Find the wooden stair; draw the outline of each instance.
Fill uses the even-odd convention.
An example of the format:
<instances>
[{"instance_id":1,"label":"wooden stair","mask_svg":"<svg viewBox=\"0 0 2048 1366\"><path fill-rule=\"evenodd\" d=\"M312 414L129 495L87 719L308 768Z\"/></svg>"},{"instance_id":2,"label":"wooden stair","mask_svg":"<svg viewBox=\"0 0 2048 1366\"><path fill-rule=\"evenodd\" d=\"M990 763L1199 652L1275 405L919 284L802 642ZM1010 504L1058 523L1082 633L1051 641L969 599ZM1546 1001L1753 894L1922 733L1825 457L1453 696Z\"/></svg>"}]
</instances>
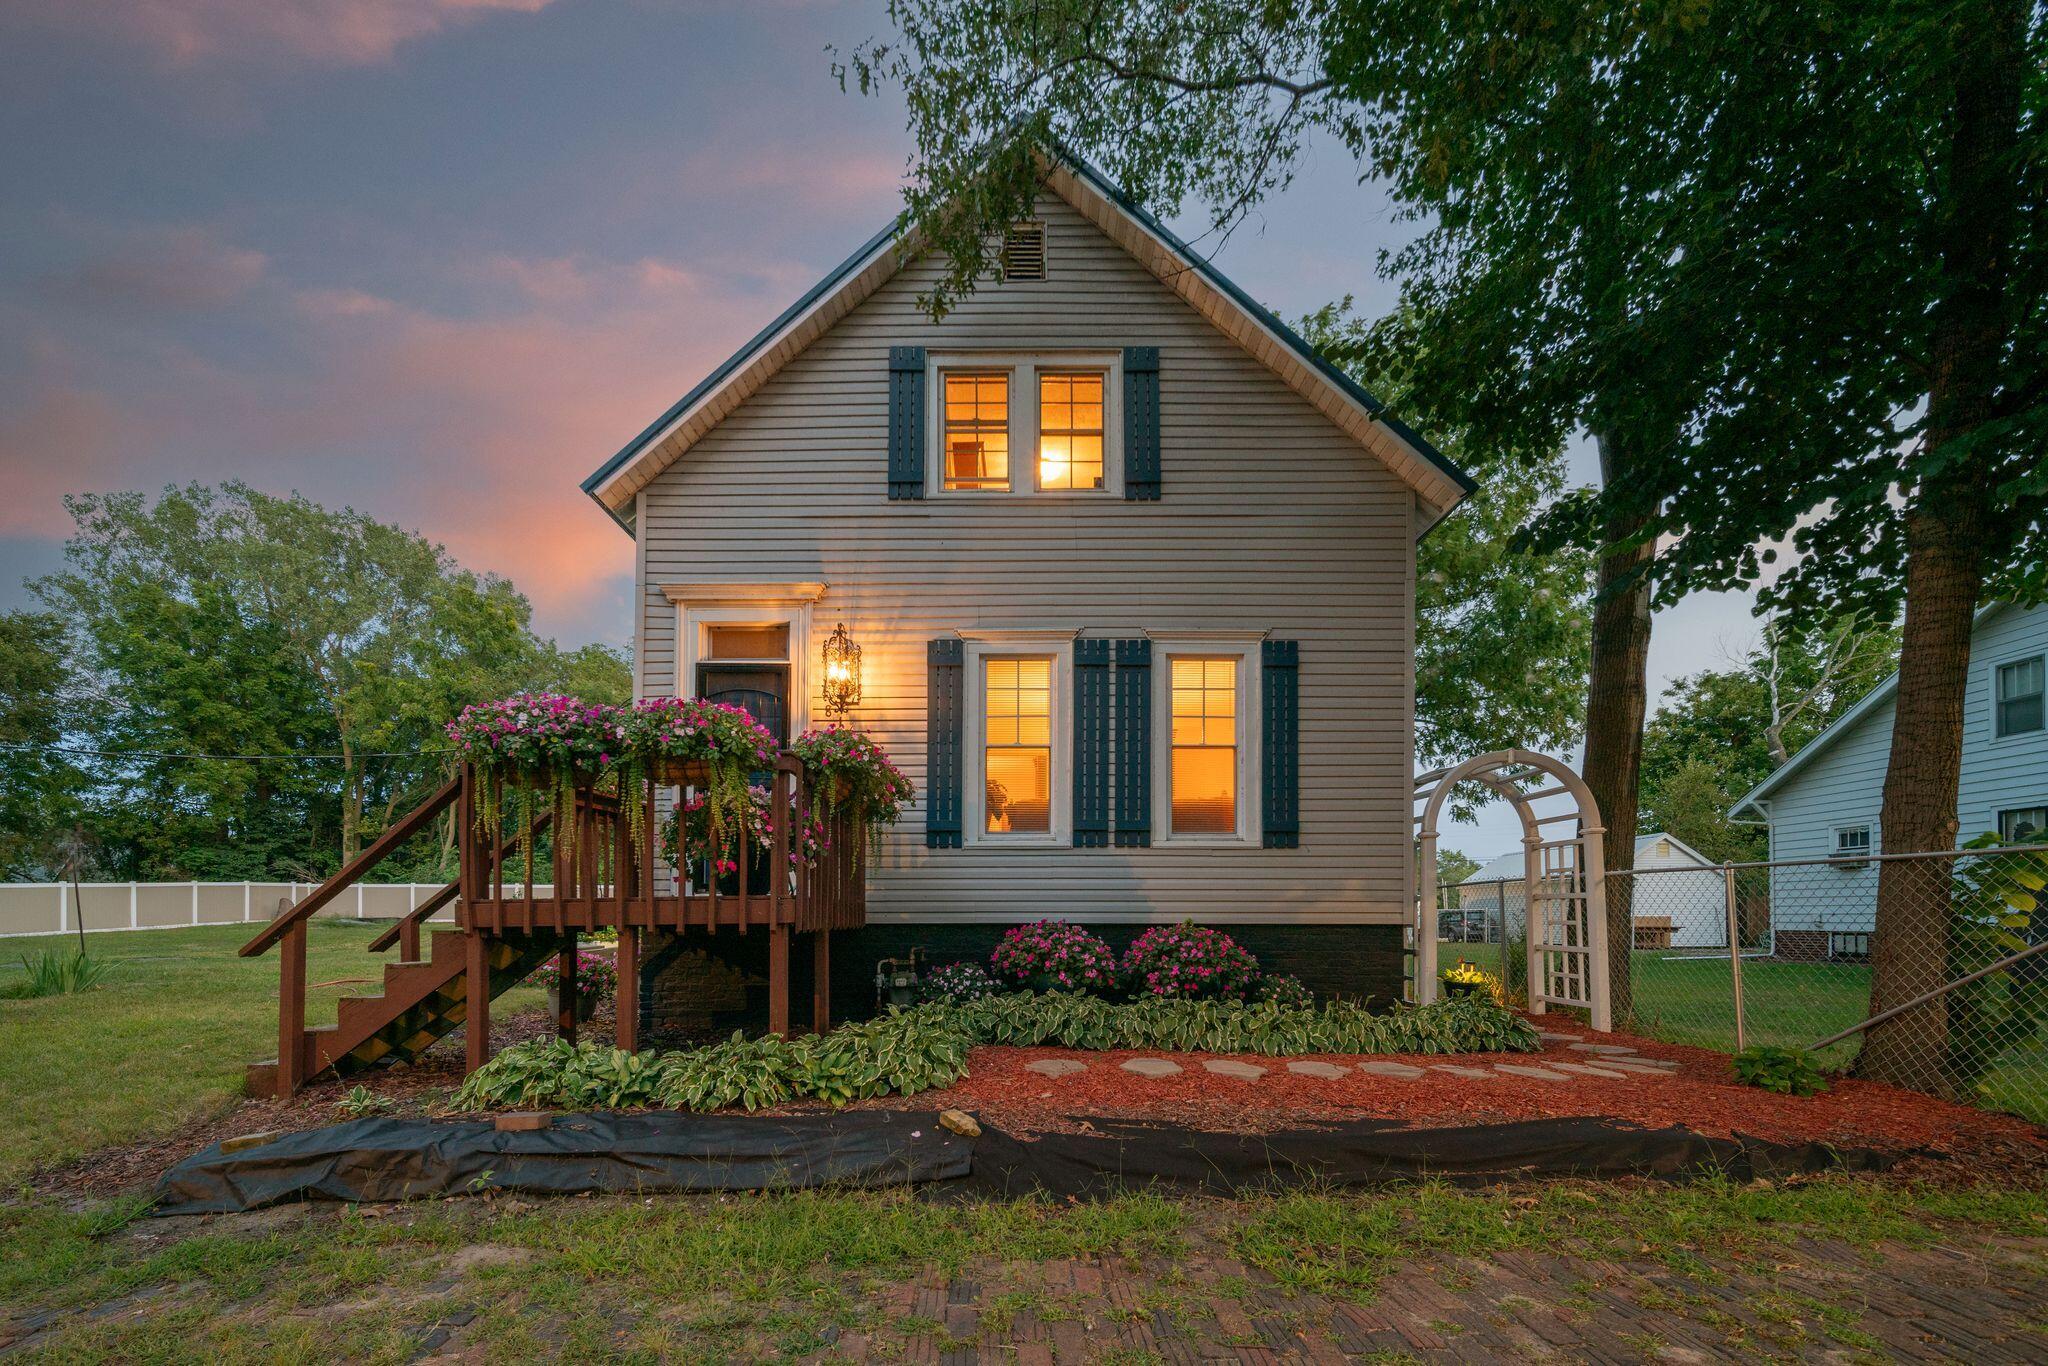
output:
<instances>
[{"instance_id":1,"label":"wooden stair","mask_svg":"<svg viewBox=\"0 0 2048 1366\"><path fill-rule=\"evenodd\" d=\"M469 933L455 930L433 932L429 955L422 961L401 961L385 965L382 993L344 997L338 1002L336 1023L303 1030L303 1075L308 1081L332 1072L343 1077L377 1065L415 1061L427 1048L465 1022L469 1008L466 975ZM486 936L484 947L493 999L524 979L562 948L564 939L547 931L528 935ZM277 1063L274 1059L249 1066L246 1087L250 1095L275 1095Z\"/></svg>"}]
</instances>

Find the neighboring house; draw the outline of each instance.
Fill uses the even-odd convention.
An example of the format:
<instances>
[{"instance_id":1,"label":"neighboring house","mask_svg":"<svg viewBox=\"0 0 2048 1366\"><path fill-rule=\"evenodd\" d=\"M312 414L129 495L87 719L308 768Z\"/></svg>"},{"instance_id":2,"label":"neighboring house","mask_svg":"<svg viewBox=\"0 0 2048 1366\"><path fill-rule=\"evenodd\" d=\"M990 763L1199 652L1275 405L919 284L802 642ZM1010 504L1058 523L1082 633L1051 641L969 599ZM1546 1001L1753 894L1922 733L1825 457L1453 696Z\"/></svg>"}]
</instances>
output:
<instances>
[{"instance_id":1,"label":"neighboring house","mask_svg":"<svg viewBox=\"0 0 2048 1366\"><path fill-rule=\"evenodd\" d=\"M1995 604L1978 612L1973 630L1958 798L1961 841L1989 832L2011 841L2048 828L2048 609ZM1733 806L1730 818L1767 823L1771 859L1849 858L1883 851L1880 817L1894 712L1895 675L1868 694ZM1877 879L1876 863L1849 863L1826 869L1780 869L1773 873L1772 923L1781 957L1867 952L1867 937L1874 927Z\"/></svg>"},{"instance_id":2,"label":"neighboring house","mask_svg":"<svg viewBox=\"0 0 2048 1366\"><path fill-rule=\"evenodd\" d=\"M1633 867L1646 873L1634 880L1633 914L1636 948L1699 948L1727 946L1726 892L1718 866L1674 836L1651 832L1637 837ZM1457 884L1460 907L1468 913L1476 909L1486 915L1488 925L1506 924L1510 938L1521 936L1525 919L1524 852L1520 848L1491 860Z\"/></svg>"},{"instance_id":3,"label":"neighboring house","mask_svg":"<svg viewBox=\"0 0 2048 1366\"><path fill-rule=\"evenodd\" d=\"M1190 919L1227 927L1266 961L1326 989L1396 998L1415 889L1411 842L1416 542L1474 487L1468 478L1091 168L1062 159L1004 249L1010 268L934 323L917 301L941 276L890 228L876 236L586 480L583 485L636 542L638 692L739 700L783 736L826 722L819 651L839 625L861 650L863 696L848 720L876 737L915 781L919 797L869 866L866 928L848 933L834 973L839 1002L864 1000L876 960L923 945L939 959L984 953L1010 924L1050 916L1093 923L1118 944L1145 925ZM702 938L651 956L655 975L702 970ZM720 935L726 968L749 970L753 946Z\"/></svg>"}]
</instances>

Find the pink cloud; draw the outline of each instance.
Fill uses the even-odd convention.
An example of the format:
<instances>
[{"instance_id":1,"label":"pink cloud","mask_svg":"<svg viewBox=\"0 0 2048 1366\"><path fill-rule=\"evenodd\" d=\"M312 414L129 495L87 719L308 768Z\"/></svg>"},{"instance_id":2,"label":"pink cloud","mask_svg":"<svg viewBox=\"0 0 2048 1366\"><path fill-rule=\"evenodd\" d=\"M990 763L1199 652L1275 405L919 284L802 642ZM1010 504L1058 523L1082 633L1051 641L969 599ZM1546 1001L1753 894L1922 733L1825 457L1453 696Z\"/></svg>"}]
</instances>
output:
<instances>
[{"instance_id":1,"label":"pink cloud","mask_svg":"<svg viewBox=\"0 0 2048 1366\"><path fill-rule=\"evenodd\" d=\"M388 61L399 46L496 10L534 14L551 0L28 0L15 14L50 26L83 31L144 47L170 64L183 65L215 60L303 60L336 65L355 65Z\"/></svg>"},{"instance_id":2,"label":"pink cloud","mask_svg":"<svg viewBox=\"0 0 2048 1366\"><path fill-rule=\"evenodd\" d=\"M235 302L264 279L270 263L265 253L234 246L204 227L142 227L118 232L96 255L51 281L58 295L81 305L127 312L176 312L219 309Z\"/></svg>"}]
</instances>

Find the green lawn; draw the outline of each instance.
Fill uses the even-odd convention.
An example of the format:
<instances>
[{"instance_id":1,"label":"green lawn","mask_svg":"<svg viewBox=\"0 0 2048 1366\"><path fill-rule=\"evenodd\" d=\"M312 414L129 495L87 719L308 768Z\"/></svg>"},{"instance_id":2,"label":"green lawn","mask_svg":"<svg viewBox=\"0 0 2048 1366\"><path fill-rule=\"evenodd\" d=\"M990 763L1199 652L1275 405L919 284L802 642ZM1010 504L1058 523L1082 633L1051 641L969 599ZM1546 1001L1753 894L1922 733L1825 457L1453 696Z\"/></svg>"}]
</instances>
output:
<instances>
[{"instance_id":1,"label":"green lawn","mask_svg":"<svg viewBox=\"0 0 2048 1366\"><path fill-rule=\"evenodd\" d=\"M141 932L89 934L88 952L113 964L97 987L79 996L0 1000L0 1115L0 1187L39 1167L68 1161L100 1147L171 1131L187 1121L221 1112L240 1095L245 1064L276 1054L278 963L276 952L250 960L236 956L253 927L235 925ZM378 990L383 963L394 957L364 951L382 927L315 919L309 930L309 983L367 980L309 990L308 1024L331 1023L338 996ZM22 978L21 956L76 943L75 936L10 939L0 946L0 994ZM541 1001L539 989L521 988L501 999L509 1009Z\"/></svg>"}]
</instances>

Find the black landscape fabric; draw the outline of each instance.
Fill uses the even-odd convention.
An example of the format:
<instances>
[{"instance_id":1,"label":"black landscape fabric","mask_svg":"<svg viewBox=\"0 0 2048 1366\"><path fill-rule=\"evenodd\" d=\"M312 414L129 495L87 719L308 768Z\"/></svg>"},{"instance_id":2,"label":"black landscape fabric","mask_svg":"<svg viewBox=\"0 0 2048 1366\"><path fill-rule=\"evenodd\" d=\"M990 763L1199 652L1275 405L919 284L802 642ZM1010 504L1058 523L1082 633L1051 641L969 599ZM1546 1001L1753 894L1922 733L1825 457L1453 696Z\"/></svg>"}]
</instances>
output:
<instances>
[{"instance_id":1,"label":"black landscape fabric","mask_svg":"<svg viewBox=\"0 0 2048 1366\"><path fill-rule=\"evenodd\" d=\"M1032 1195L1091 1197L1147 1188L1222 1195L1307 1185L1335 1189L1425 1179L1481 1184L1527 1176L1780 1178L1825 1170L1881 1170L1902 1156L1872 1150L1708 1137L1682 1128L1644 1129L1591 1117L1433 1128L1374 1119L1250 1136L1136 1121L1092 1120L1090 1131L1020 1137L989 1128L973 1141L947 1131L932 1112L870 1110L771 1117L646 1112L561 1115L539 1131L499 1132L490 1121L368 1119L292 1134L228 1155L212 1147L168 1170L157 1186L157 1214L236 1212L310 1198L366 1203L503 1190L539 1194L690 1192L915 1185L944 1200Z\"/></svg>"}]
</instances>

